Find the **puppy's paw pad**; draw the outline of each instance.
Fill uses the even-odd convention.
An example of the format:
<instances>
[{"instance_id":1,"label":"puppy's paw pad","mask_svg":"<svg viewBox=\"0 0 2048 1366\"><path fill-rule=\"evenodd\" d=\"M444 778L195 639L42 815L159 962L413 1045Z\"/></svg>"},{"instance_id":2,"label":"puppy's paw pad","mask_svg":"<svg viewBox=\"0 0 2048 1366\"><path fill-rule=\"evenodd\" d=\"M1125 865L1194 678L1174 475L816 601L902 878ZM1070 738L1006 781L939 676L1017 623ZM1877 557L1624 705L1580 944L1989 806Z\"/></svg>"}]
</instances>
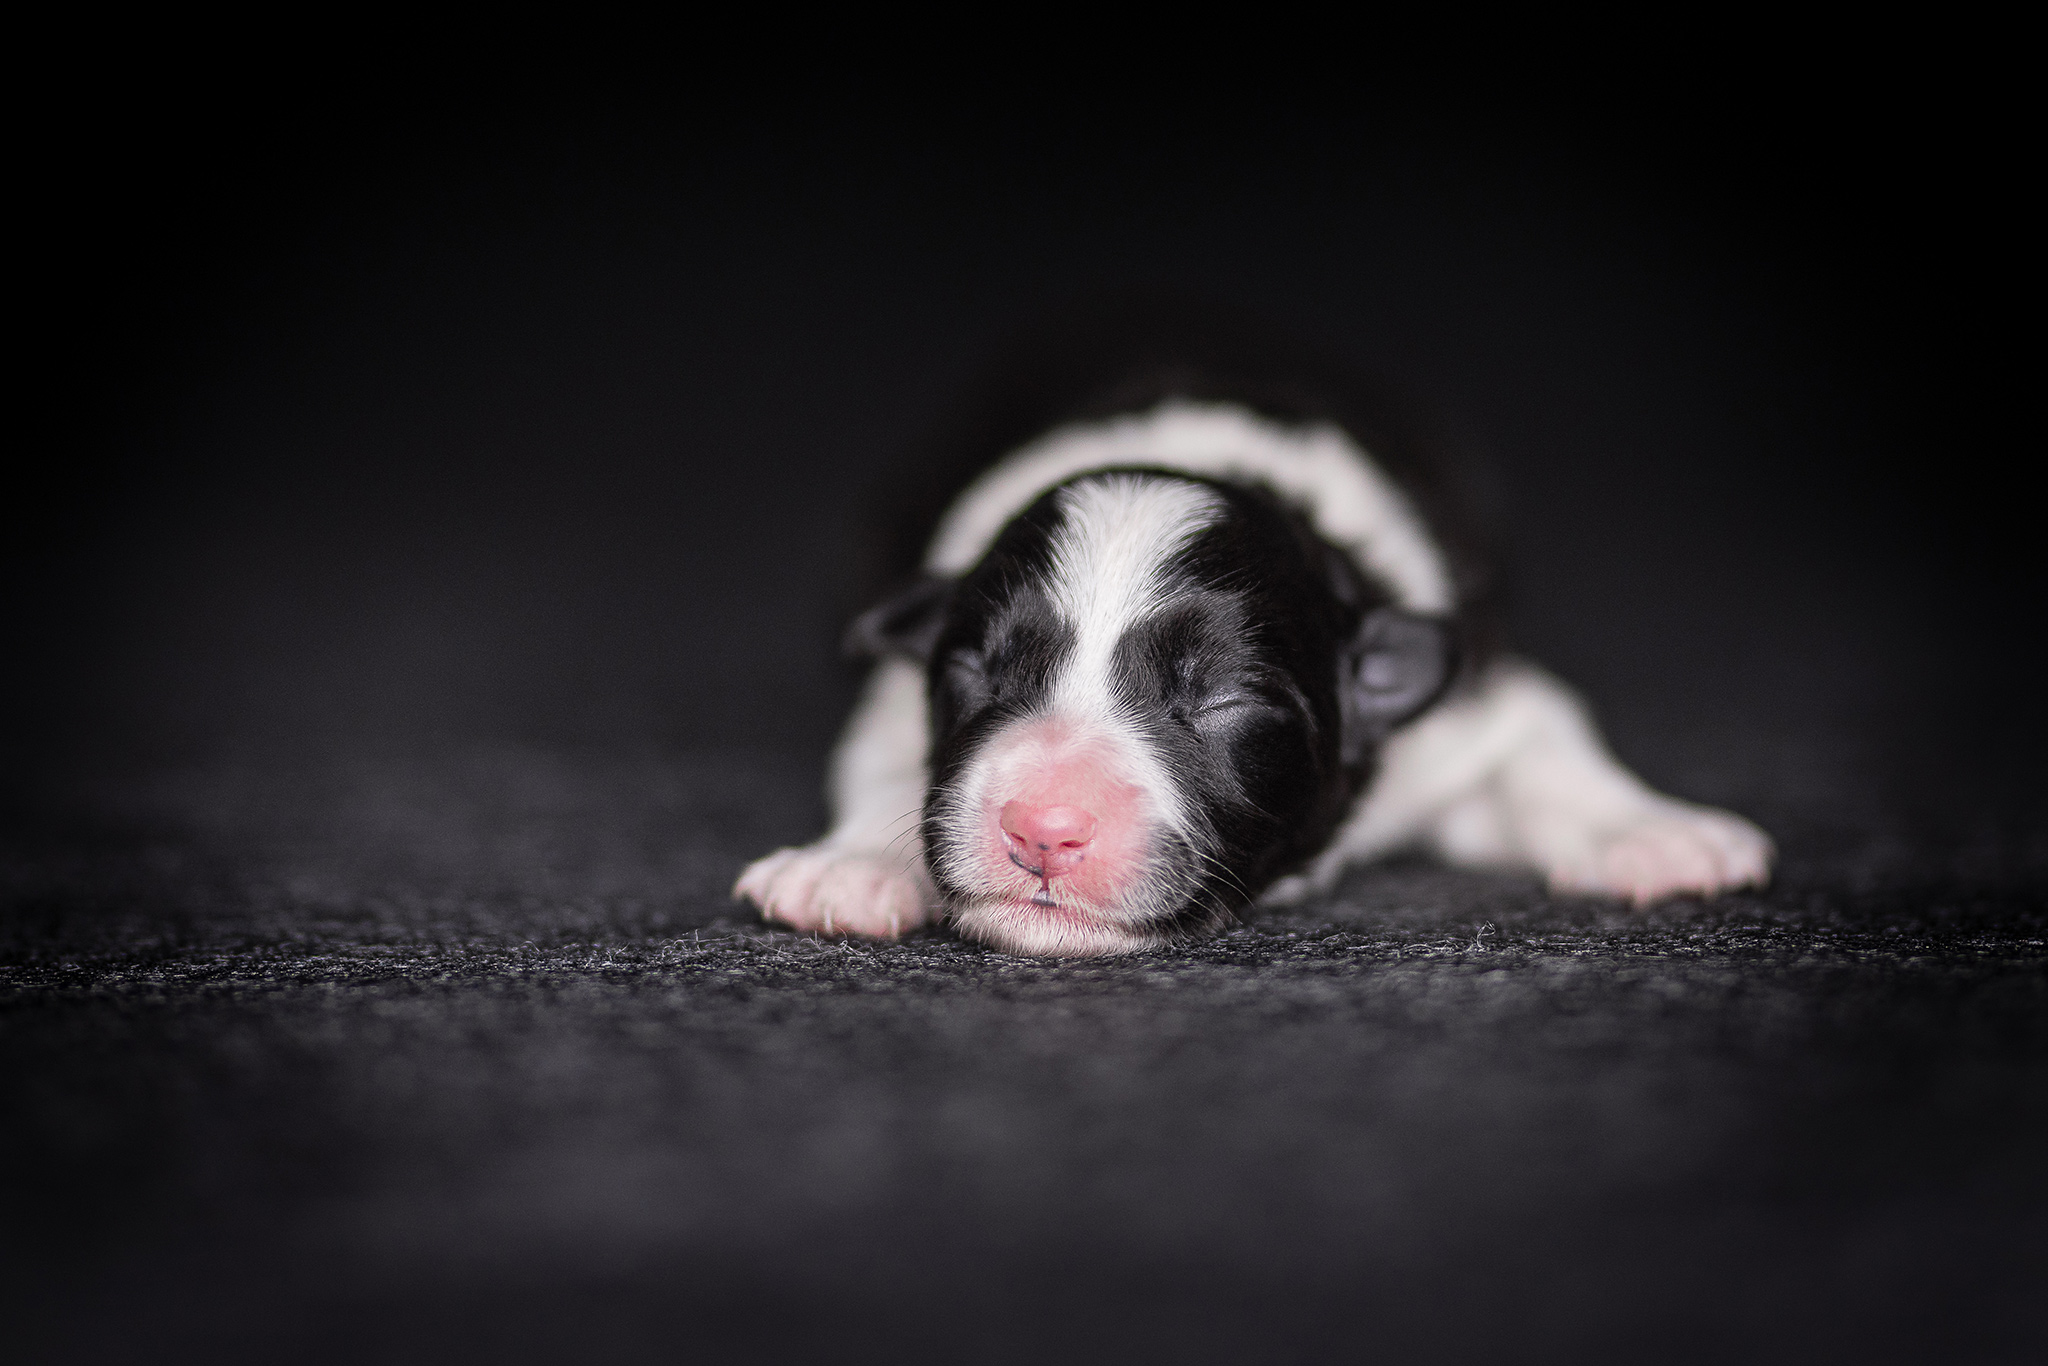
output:
<instances>
[{"instance_id":1,"label":"puppy's paw pad","mask_svg":"<svg viewBox=\"0 0 2048 1366\"><path fill-rule=\"evenodd\" d=\"M733 894L757 905L765 918L796 928L831 935L844 934L893 938L924 923L930 917L923 879L906 867L902 857L813 846L780 850L750 865L736 883Z\"/></svg>"},{"instance_id":2,"label":"puppy's paw pad","mask_svg":"<svg viewBox=\"0 0 2048 1366\"><path fill-rule=\"evenodd\" d=\"M1650 813L1595 840L1585 858L1572 866L1552 871L1551 884L1554 890L1620 896L1641 907L1678 894L1710 895L1744 886L1759 886L1767 881L1774 852L1770 839L1754 825L1729 813L1711 809L1673 806Z\"/></svg>"}]
</instances>

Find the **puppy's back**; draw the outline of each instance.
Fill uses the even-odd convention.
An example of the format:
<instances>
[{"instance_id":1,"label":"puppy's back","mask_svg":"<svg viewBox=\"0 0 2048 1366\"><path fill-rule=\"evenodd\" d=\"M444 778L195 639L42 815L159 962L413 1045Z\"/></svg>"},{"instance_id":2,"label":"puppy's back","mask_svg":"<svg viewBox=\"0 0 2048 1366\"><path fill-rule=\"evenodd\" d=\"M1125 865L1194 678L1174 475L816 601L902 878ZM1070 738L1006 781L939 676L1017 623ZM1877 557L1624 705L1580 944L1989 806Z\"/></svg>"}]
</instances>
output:
<instances>
[{"instance_id":1,"label":"puppy's back","mask_svg":"<svg viewBox=\"0 0 2048 1366\"><path fill-rule=\"evenodd\" d=\"M1236 404L1257 415L1287 425L1329 423L1341 429L1399 486L1439 547L1452 581L1465 659L1475 665L1498 648L1500 605L1497 542L1488 513L1484 462L1421 402L1312 349L1281 340L1259 319L1157 299L1126 299L1066 313L1029 332L995 356L965 398L868 498L868 526L875 535L858 579L864 607L916 575L939 518L969 484L1000 459L1055 428L1145 411L1172 399Z\"/></svg>"}]
</instances>

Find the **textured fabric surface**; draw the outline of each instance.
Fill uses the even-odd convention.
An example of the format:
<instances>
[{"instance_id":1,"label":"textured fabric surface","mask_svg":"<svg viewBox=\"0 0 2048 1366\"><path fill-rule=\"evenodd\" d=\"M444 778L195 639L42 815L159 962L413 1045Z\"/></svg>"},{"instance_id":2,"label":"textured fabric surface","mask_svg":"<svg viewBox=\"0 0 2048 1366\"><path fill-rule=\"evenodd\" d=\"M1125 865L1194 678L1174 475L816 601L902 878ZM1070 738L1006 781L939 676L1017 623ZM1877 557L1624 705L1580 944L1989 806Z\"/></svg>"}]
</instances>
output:
<instances>
[{"instance_id":1,"label":"textured fabric surface","mask_svg":"<svg viewBox=\"0 0 2048 1366\"><path fill-rule=\"evenodd\" d=\"M775 1351L844 1360L1281 1359L1333 1352L1369 1360L2021 1360L2040 1347L2048 1118L2048 857L2026 823L1917 828L1872 797L1748 794L1786 851L1770 892L1642 912L1546 897L1531 881L1398 864L1355 875L1332 900L1255 921L1199 949L1107 962L1032 962L927 933L898 945L838 944L763 929L724 899L742 860L819 824L814 761L772 754L682 757L501 748L268 769L223 767L108 787L11 826L2 984L8 1336L43 1360L689 1360Z\"/></svg>"}]
</instances>

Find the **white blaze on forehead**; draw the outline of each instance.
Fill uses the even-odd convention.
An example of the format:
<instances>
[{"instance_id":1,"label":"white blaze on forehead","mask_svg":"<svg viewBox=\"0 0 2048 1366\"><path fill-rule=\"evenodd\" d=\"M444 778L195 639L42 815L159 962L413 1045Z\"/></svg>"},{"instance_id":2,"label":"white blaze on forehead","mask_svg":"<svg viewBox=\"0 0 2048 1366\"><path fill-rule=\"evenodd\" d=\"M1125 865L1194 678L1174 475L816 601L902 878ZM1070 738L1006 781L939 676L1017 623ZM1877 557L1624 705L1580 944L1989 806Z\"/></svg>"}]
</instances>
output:
<instances>
[{"instance_id":1,"label":"white blaze on forehead","mask_svg":"<svg viewBox=\"0 0 2048 1366\"><path fill-rule=\"evenodd\" d=\"M1060 492L1060 522L1052 533L1044 587L1054 611L1073 632L1073 642L1043 708L992 736L945 790L937 794L939 820L946 832L935 851L959 885L979 883L992 811L1046 762L1046 742L1056 734L1054 758L1084 765L1102 784L1128 786L1143 794L1139 818L1191 840L1194 834L1182 796L1142 727L1120 704L1114 671L1115 647L1128 628L1165 604L1171 585L1165 572L1173 557L1223 514L1223 497L1199 484L1155 476L1120 474L1084 479ZM1038 733L1049 722L1056 731Z\"/></svg>"},{"instance_id":2,"label":"white blaze on forehead","mask_svg":"<svg viewBox=\"0 0 2048 1366\"><path fill-rule=\"evenodd\" d=\"M1454 607L1450 573L1429 532L1402 491L1343 431L1329 424L1285 425L1264 419L1237 405L1174 400L1143 413L1055 430L1008 456L977 480L947 512L927 553L926 568L945 577L964 573L984 555L1004 525L1047 488L1087 471L1123 465L1152 465L1209 477L1265 484L1307 510L1317 531L1352 557L1391 592L1397 605L1419 612L1444 612Z\"/></svg>"},{"instance_id":3,"label":"white blaze on forehead","mask_svg":"<svg viewBox=\"0 0 2048 1366\"><path fill-rule=\"evenodd\" d=\"M1052 541L1047 589L1057 612L1074 629L1075 645L1054 691L1056 707L1100 714L1111 711L1115 685L1111 672L1116 644L1128 628L1162 606L1167 588L1165 568L1200 532L1221 518L1225 502L1213 490L1188 482L1135 475L1113 475L1084 480L1063 491L1058 501L1064 518Z\"/></svg>"}]
</instances>

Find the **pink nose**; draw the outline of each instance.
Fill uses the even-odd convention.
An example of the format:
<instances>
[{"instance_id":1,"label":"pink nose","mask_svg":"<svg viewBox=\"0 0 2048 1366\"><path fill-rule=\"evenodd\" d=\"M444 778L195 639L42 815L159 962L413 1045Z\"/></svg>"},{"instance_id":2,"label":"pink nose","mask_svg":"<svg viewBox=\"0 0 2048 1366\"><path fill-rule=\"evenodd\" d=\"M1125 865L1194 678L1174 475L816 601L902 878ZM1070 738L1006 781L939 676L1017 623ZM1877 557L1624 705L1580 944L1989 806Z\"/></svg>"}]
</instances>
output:
<instances>
[{"instance_id":1,"label":"pink nose","mask_svg":"<svg viewBox=\"0 0 2048 1366\"><path fill-rule=\"evenodd\" d=\"M1042 806L1012 800L1001 811L1000 824L1007 837L1010 855L1031 873L1049 878L1069 873L1083 861L1097 825L1093 814L1072 806Z\"/></svg>"}]
</instances>

